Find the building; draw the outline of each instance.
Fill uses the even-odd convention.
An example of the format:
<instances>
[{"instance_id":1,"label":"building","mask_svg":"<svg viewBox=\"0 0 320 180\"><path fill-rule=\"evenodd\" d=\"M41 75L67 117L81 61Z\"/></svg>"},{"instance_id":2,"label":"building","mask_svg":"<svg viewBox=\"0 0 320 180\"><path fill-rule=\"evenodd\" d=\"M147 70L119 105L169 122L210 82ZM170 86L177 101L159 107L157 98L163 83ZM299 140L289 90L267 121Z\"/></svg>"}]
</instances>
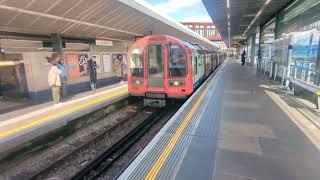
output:
<instances>
[{"instance_id":1,"label":"building","mask_svg":"<svg viewBox=\"0 0 320 180\"><path fill-rule=\"evenodd\" d=\"M211 41L222 41L222 39L217 29L213 23L211 22L181 22L181 24L182 24L194 31L200 35L206 38Z\"/></svg>"}]
</instances>

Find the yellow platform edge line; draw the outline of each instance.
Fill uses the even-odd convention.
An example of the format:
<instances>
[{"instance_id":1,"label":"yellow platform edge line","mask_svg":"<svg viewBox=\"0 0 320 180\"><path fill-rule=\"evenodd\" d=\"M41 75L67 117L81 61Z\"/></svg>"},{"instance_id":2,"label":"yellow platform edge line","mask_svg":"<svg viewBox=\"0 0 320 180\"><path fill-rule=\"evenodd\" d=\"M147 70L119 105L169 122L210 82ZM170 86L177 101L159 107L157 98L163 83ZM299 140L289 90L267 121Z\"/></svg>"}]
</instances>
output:
<instances>
[{"instance_id":1,"label":"yellow platform edge line","mask_svg":"<svg viewBox=\"0 0 320 180\"><path fill-rule=\"evenodd\" d=\"M12 122L16 123L17 122L21 122L19 121L24 120L31 117L37 115L42 114L41 110L48 110L48 107L44 107L46 108L40 109L40 112L37 111L26 114L16 117L0 122L0 127L7 125L12 124ZM88 96L87 97L91 98L95 98L99 96L101 96L110 92L115 91L119 89L123 89L126 87L122 86L121 86L106 90L105 91L96 93ZM76 99L73 99L65 103L65 105L70 105L86 100L86 98L84 97L80 97Z\"/></svg>"},{"instance_id":2,"label":"yellow platform edge line","mask_svg":"<svg viewBox=\"0 0 320 180\"><path fill-rule=\"evenodd\" d=\"M191 119L195 112L198 108L203 100L206 94L208 89L206 88L205 90L192 108L187 115L183 121L180 125L175 133L172 137L169 142L166 146L157 160L149 170L147 176L146 174L145 180L151 180L155 179L158 174L169 156L170 155L181 136Z\"/></svg>"},{"instance_id":3,"label":"yellow platform edge line","mask_svg":"<svg viewBox=\"0 0 320 180\"><path fill-rule=\"evenodd\" d=\"M49 115L34 121L18 127L7 131L2 133L0 133L0 139L2 139L16 133L18 133L29 128L31 128L50 121L51 120L55 119L64 115L68 113L71 113L83 108L96 104L97 104L108 99L127 93L128 91L129 90L125 89L110 95L106 95L102 97L95 99L95 100L84 103L78 105L65 110L52 115Z\"/></svg>"}]
</instances>

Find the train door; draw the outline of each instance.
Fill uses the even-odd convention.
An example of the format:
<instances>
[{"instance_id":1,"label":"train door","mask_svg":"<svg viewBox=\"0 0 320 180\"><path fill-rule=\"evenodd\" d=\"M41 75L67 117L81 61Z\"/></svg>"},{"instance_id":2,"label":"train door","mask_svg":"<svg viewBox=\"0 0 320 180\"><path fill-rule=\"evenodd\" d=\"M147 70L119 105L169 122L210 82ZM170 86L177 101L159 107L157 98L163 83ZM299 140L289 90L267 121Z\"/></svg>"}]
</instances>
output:
<instances>
[{"instance_id":1,"label":"train door","mask_svg":"<svg viewBox=\"0 0 320 180\"><path fill-rule=\"evenodd\" d=\"M148 84L147 82L148 89L151 88L164 88L164 52L163 47L165 47L161 44L152 44L148 46L147 61L148 73L147 80Z\"/></svg>"}]
</instances>

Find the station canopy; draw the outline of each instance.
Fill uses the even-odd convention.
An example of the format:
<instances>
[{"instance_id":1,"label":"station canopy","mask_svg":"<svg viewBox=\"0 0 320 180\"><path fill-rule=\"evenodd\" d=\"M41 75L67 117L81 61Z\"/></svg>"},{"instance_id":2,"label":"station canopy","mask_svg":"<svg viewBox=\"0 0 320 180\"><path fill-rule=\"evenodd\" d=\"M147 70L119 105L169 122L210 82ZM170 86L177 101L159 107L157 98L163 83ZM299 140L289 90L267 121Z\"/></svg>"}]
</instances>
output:
<instances>
[{"instance_id":1,"label":"station canopy","mask_svg":"<svg viewBox=\"0 0 320 180\"><path fill-rule=\"evenodd\" d=\"M142 0L0 0L0 31L5 32L11 32L44 35L48 35L55 33L70 37L75 37L101 39L120 41L131 41L138 37L141 37L152 34L157 35L170 35L178 38L197 43L209 47L215 48L215 46L208 40L190 30L179 23L172 20L170 18L155 12L151 6Z\"/></svg>"},{"instance_id":2,"label":"station canopy","mask_svg":"<svg viewBox=\"0 0 320 180\"><path fill-rule=\"evenodd\" d=\"M226 43L227 43L229 37L228 28L228 21L230 25L230 39L237 39L237 37L245 36L249 34L250 32L255 31L256 26L263 25L273 18L277 13L286 7L290 3L294 0L202 0L211 18L217 27L221 35ZM229 13L230 18L227 17Z\"/></svg>"}]
</instances>

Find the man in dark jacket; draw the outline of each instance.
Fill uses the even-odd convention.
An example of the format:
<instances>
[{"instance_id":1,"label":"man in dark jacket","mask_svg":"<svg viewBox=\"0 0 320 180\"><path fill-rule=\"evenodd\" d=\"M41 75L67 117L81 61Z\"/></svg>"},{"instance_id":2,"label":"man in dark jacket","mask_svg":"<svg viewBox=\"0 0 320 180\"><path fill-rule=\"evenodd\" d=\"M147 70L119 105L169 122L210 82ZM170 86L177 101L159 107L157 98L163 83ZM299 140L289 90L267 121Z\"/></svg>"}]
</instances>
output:
<instances>
[{"instance_id":1,"label":"man in dark jacket","mask_svg":"<svg viewBox=\"0 0 320 180\"><path fill-rule=\"evenodd\" d=\"M245 63L246 54L245 49L241 55L241 59L242 65L243 67Z\"/></svg>"},{"instance_id":2,"label":"man in dark jacket","mask_svg":"<svg viewBox=\"0 0 320 180\"><path fill-rule=\"evenodd\" d=\"M97 69L96 60L96 56L93 56L92 59L91 58L88 62L88 72L90 76L90 85L92 90L95 90L96 89L97 75Z\"/></svg>"}]
</instances>

